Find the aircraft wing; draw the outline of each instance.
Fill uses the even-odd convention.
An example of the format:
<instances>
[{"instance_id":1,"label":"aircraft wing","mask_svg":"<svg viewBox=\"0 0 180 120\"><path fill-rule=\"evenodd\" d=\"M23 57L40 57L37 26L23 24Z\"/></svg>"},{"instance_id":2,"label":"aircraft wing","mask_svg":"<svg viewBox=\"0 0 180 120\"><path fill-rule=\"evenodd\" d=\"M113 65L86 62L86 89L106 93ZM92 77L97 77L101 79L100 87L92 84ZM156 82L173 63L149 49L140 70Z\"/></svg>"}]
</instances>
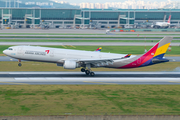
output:
<instances>
[{"instance_id":1,"label":"aircraft wing","mask_svg":"<svg viewBox=\"0 0 180 120\"><path fill-rule=\"evenodd\" d=\"M132 54L128 54L123 57L119 58L103 58L99 59L101 58L96 59L92 58L88 59L62 59L57 62L63 62L67 60L70 60L78 62L81 64L90 64L96 66L103 66L111 64L115 63L114 62L114 60L120 60L129 58L131 55Z\"/></svg>"},{"instance_id":2,"label":"aircraft wing","mask_svg":"<svg viewBox=\"0 0 180 120\"><path fill-rule=\"evenodd\" d=\"M129 54L125 56L120 58L112 58L98 59L79 59L78 62L85 64L92 64L97 66L101 66L102 64L102 66L110 64L113 64L114 60L119 60L128 58L132 55L130 54Z\"/></svg>"}]
</instances>

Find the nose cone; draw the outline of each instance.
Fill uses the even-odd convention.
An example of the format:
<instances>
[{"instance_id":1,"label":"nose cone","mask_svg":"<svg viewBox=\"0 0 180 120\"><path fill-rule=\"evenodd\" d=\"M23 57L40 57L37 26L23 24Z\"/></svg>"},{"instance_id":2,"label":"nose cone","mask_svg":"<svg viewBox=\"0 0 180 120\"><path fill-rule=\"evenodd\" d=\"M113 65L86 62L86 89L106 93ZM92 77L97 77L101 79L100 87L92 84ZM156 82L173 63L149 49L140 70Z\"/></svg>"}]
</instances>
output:
<instances>
[{"instance_id":1,"label":"nose cone","mask_svg":"<svg viewBox=\"0 0 180 120\"><path fill-rule=\"evenodd\" d=\"M4 50L3 53L7 55L7 50Z\"/></svg>"}]
</instances>

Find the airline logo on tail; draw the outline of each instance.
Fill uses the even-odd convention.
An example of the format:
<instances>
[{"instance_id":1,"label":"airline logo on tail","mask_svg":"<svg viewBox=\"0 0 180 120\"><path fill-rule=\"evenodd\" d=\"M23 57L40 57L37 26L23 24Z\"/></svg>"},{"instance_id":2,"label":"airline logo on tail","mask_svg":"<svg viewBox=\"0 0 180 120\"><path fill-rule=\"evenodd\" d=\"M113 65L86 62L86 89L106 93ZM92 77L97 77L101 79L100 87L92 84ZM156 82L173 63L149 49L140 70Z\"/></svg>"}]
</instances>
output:
<instances>
[{"instance_id":1,"label":"airline logo on tail","mask_svg":"<svg viewBox=\"0 0 180 120\"><path fill-rule=\"evenodd\" d=\"M168 23L170 23L171 17L171 15L169 15Z\"/></svg>"}]
</instances>

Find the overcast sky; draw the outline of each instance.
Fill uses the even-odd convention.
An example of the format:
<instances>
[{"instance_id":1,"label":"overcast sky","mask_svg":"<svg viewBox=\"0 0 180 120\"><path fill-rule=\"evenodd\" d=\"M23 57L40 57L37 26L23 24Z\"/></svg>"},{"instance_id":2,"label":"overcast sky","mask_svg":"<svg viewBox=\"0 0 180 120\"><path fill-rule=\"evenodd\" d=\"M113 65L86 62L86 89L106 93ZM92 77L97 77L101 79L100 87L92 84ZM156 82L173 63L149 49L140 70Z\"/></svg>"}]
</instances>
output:
<instances>
[{"instance_id":1,"label":"overcast sky","mask_svg":"<svg viewBox=\"0 0 180 120\"><path fill-rule=\"evenodd\" d=\"M61 1L66 1L70 3L79 3L84 2L95 3L99 2L98 3L113 2L123 2L127 0L63 0ZM157 1L157 0L143 0L146 1L151 1L152 2ZM168 1L166 0L158 0L158 1L159 2L164 1ZM178 0L170 0L173 1L180 1ZM135 0L137 1L139 0Z\"/></svg>"}]
</instances>

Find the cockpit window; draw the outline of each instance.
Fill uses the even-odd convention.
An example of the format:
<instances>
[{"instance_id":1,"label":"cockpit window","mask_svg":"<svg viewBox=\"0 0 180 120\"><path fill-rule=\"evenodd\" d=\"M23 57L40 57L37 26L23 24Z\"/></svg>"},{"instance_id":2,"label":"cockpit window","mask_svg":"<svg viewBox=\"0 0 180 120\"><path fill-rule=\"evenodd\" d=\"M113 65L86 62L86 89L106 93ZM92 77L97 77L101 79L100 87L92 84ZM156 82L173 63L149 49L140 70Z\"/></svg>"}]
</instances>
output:
<instances>
[{"instance_id":1,"label":"cockpit window","mask_svg":"<svg viewBox=\"0 0 180 120\"><path fill-rule=\"evenodd\" d=\"M14 50L12 48L8 48L8 50Z\"/></svg>"}]
</instances>

